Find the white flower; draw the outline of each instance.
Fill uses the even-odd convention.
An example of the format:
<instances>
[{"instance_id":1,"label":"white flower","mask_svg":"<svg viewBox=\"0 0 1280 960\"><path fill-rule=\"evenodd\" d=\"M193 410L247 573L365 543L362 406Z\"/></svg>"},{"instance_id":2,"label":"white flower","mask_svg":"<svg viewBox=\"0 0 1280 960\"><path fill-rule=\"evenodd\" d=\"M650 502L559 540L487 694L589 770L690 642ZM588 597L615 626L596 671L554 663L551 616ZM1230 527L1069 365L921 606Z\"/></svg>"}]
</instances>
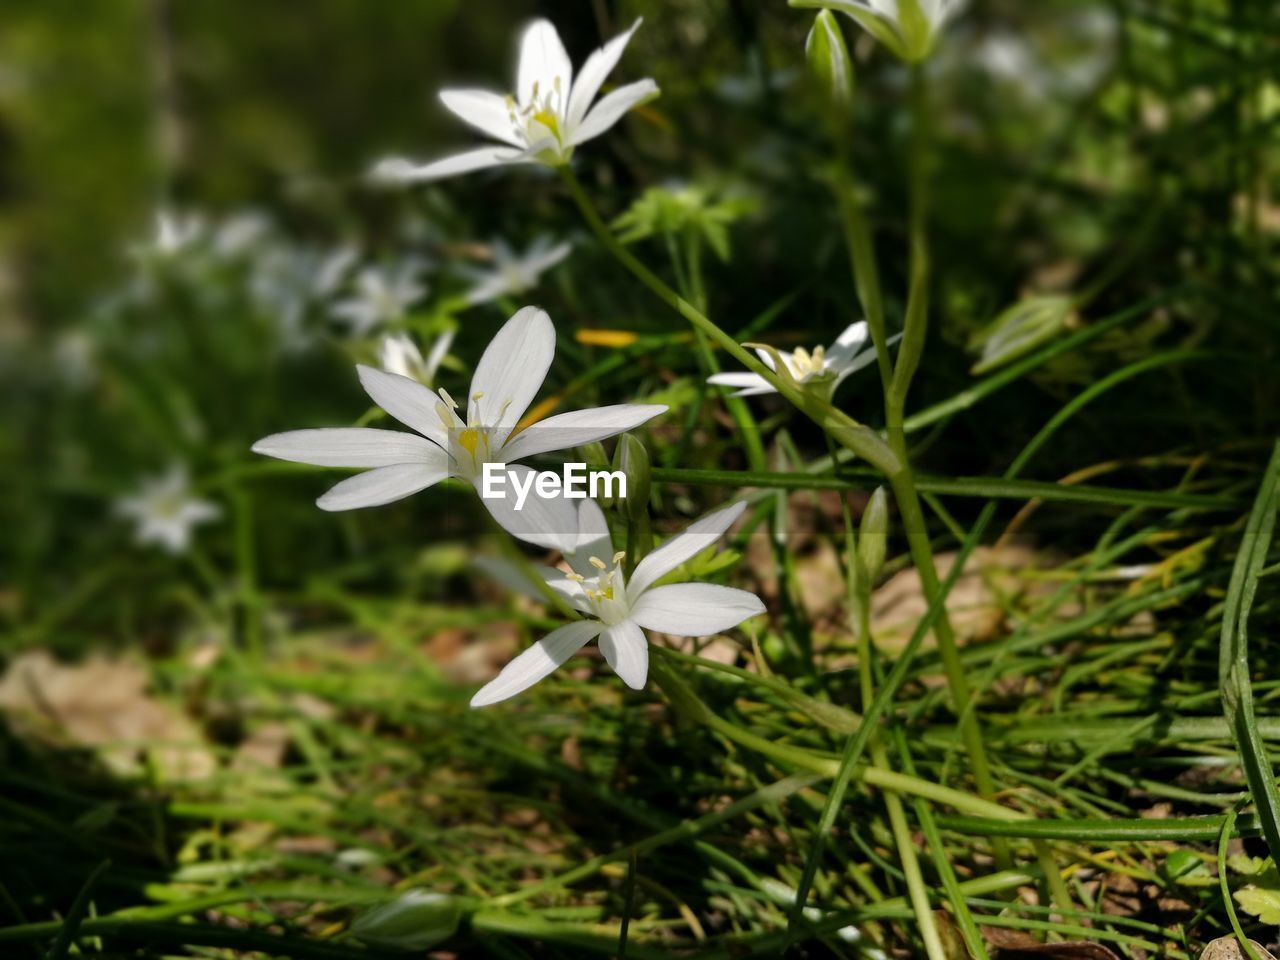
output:
<instances>
[{"instance_id":1,"label":"white flower","mask_svg":"<svg viewBox=\"0 0 1280 960\"><path fill-rule=\"evenodd\" d=\"M117 512L135 521L135 539L140 544L156 544L174 554L185 552L190 544L195 526L219 518L222 512L218 504L192 496L186 469L176 464L164 475L145 481L135 494L119 499L116 503Z\"/></svg>"},{"instance_id":2,"label":"white flower","mask_svg":"<svg viewBox=\"0 0 1280 960\"><path fill-rule=\"evenodd\" d=\"M231 215L219 223L213 231L212 248L217 255L227 259L234 259L248 254L265 240L271 229L271 221L265 213L255 210L244 210Z\"/></svg>"},{"instance_id":3,"label":"white flower","mask_svg":"<svg viewBox=\"0 0 1280 960\"><path fill-rule=\"evenodd\" d=\"M472 698L471 707L486 706L512 697L549 675L588 642L598 637L601 651L610 667L633 689L643 688L648 674L648 643L644 629L677 636L704 636L727 630L766 610L756 595L736 588L696 582L654 586L655 582L718 541L745 508L745 502L734 503L700 519L639 561L628 580L619 565L626 555L614 552L603 514L594 501L585 500L579 511L579 547L569 559L573 573L541 568L548 586L562 594L585 618L556 629L518 656Z\"/></svg>"},{"instance_id":4,"label":"white flower","mask_svg":"<svg viewBox=\"0 0 1280 960\"><path fill-rule=\"evenodd\" d=\"M803 348L793 351L776 351L791 375L799 384L826 387L832 392L850 375L876 361L875 347L863 351L868 342L868 329L865 321L859 321L845 329L830 348L817 347L811 352ZM739 388L733 395L740 397L759 395L778 392L765 378L755 373L731 372L716 374L708 378L708 383ZM776 369L772 352L756 347L756 352L763 363L771 369ZM889 342L896 342L900 337L895 335Z\"/></svg>"},{"instance_id":5,"label":"white flower","mask_svg":"<svg viewBox=\"0 0 1280 960\"><path fill-rule=\"evenodd\" d=\"M70 329L58 336L53 347L53 361L56 372L66 384L74 389L82 389L91 385L96 381L99 371L98 355L99 347L93 336L84 330Z\"/></svg>"},{"instance_id":6,"label":"white flower","mask_svg":"<svg viewBox=\"0 0 1280 960\"><path fill-rule=\"evenodd\" d=\"M413 338L405 333L384 336L380 345L379 360L383 371L416 380L427 386L432 386L437 372L453 341L455 334L451 329L436 338L425 359Z\"/></svg>"},{"instance_id":7,"label":"white flower","mask_svg":"<svg viewBox=\"0 0 1280 960\"><path fill-rule=\"evenodd\" d=\"M575 79L570 61L554 25L542 18L527 25L522 36L515 94L504 95L480 89L454 89L441 91L440 97L445 106L465 122L504 145L483 147L422 165L400 158L385 159L374 168L373 178L386 182L407 182L432 180L498 165L535 162L557 167L568 163L576 147L613 127L627 111L659 94L653 79L644 79L617 88L595 102L604 79L616 65L639 22L591 54Z\"/></svg>"},{"instance_id":8,"label":"white flower","mask_svg":"<svg viewBox=\"0 0 1280 960\"><path fill-rule=\"evenodd\" d=\"M194 246L204 238L207 231L207 225L204 219L196 214L182 214L166 208L156 211L154 222L154 233L150 238L131 247L130 251L133 256L141 260L170 258Z\"/></svg>"},{"instance_id":9,"label":"white flower","mask_svg":"<svg viewBox=\"0 0 1280 960\"><path fill-rule=\"evenodd\" d=\"M249 285L250 293L254 300L276 320L286 349L298 349L309 342L304 324L309 308L326 300L339 289L357 259L357 250L345 246L330 250L306 247L277 246L256 257Z\"/></svg>"},{"instance_id":10,"label":"white flower","mask_svg":"<svg viewBox=\"0 0 1280 960\"><path fill-rule=\"evenodd\" d=\"M363 336L382 323L401 319L413 305L425 296L427 289L419 280L422 264L412 261L406 261L393 268L366 267L357 275L355 295L334 306L333 313L348 325L353 336Z\"/></svg>"},{"instance_id":11,"label":"white flower","mask_svg":"<svg viewBox=\"0 0 1280 960\"><path fill-rule=\"evenodd\" d=\"M555 244L545 235L537 238L524 254L517 254L505 242L498 240L492 244L493 268L481 271L468 271L474 282L466 297L466 301L470 306L525 292L535 287L543 273L560 263L569 255L572 245L568 242Z\"/></svg>"},{"instance_id":12,"label":"white flower","mask_svg":"<svg viewBox=\"0 0 1280 960\"><path fill-rule=\"evenodd\" d=\"M919 62L929 57L937 36L945 24L963 5L964 0L791 0L791 5L798 7L824 7L847 14L904 60L910 62Z\"/></svg>"},{"instance_id":13,"label":"white flower","mask_svg":"<svg viewBox=\"0 0 1280 960\"><path fill-rule=\"evenodd\" d=\"M371 428L340 428L301 430L269 436L254 445L253 451L282 459L322 466L372 468L335 486L316 502L324 510L345 510L390 503L427 488L448 477L462 478L481 491L485 463L508 465L524 458L608 438L638 426L668 409L663 405L623 404L564 413L517 432L516 427L546 378L555 350L555 330L546 312L527 306L510 318L486 348L472 379L463 418L456 403L444 389L434 392L415 380L363 366L357 368L363 388L380 408L421 435ZM529 466L506 466L505 498L482 497L482 503L505 529L530 543L557 549L572 548L578 519L571 500L529 496L523 511L516 510L513 486L531 483Z\"/></svg>"}]
</instances>

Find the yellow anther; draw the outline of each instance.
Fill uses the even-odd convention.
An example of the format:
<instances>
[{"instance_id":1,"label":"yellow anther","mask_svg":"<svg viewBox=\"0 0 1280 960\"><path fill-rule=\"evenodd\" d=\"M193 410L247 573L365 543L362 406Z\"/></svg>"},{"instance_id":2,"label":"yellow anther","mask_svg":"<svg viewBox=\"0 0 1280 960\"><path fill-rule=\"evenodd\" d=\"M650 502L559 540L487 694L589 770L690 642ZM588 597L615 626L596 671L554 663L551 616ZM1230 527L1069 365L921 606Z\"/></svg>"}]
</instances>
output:
<instances>
[{"instance_id":1,"label":"yellow anther","mask_svg":"<svg viewBox=\"0 0 1280 960\"><path fill-rule=\"evenodd\" d=\"M599 558L594 556L588 557L590 564L600 570L605 570L608 566Z\"/></svg>"},{"instance_id":2,"label":"yellow anther","mask_svg":"<svg viewBox=\"0 0 1280 960\"><path fill-rule=\"evenodd\" d=\"M468 428L459 432L458 439L458 443L472 455L473 459L476 455L476 451L480 441L481 436L479 430L475 428Z\"/></svg>"},{"instance_id":3,"label":"yellow anther","mask_svg":"<svg viewBox=\"0 0 1280 960\"><path fill-rule=\"evenodd\" d=\"M574 572L566 574L566 578L572 582L579 583L584 582L586 578L581 575Z\"/></svg>"},{"instance_id":4,"label":"yellow anther","mask_svg":"<svg viewBox=\"0 0 1280 960\"><path fill-rule=\"evenodd\" d=\"M458 404L444 388L439 388L439 393L443 400L447 403L449 407L455 410L459 408Z\"/></svg>"},{"instance_id":5,"label":"yellow anther","mask_svg":"<svg viewBox=\"0 0 1280 960\"><path fill-rule=\"evenodd\" d=\"M615 567L626 558L626 551L620 551L615 553L612 559L612 563Z\"/></svg>"}]
</instances>

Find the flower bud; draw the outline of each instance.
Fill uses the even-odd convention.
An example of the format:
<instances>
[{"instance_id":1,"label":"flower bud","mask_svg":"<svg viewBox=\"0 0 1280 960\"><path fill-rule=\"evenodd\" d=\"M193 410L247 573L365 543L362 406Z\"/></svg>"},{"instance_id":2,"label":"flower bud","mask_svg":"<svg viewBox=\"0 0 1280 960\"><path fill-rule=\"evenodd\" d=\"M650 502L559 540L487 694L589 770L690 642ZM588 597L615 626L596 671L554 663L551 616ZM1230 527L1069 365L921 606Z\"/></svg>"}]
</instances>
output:
<instances>
[{"instance_id":1,"label":"flower bud","mask_svg":"<svg viewBox=\"0 0 1280 960\"><path fill-rule=\"evenodd\" d=\"M884 487L878 487L872 494L863 513L861 520L857 551L861 575L869 586L879 576L886 557L889 522L887 495Z\"/></svg>"},{"instance_id":2,"label":"flower bud","mask_svg":"<svg viewBox=\"0 0 1280 960\"><path fill-rule=\"evenodd\" d=\"M855 74L853 62L835 14L829 8L819 12L806 40L805 50L810 69L824 92L836 109L846 115L852 109L855 87Z\"/></svg>"},{"instance_id":3,"label":"flower bud","mask_svg":"<svg viewBox=\"0 0 1280 960\"><path fill-rule=\"evenodd\" d=\"M626 433L620 437L614 454L613 469L621 471L626 477L626 498L618 501L619 509L633 520L647 515L651 484L650 458L643 442L633 435Z\"/></svg>"},{"instance_id":4,"label":"flower bud","mask_svg":"<svg viewBox=\"0 0 1280 960\"><path fill-rule=\"evenodd\" d=\"M1024 355L1077 322L1073 297L1062 295L1042 295L1027 298L1006 309L972 339L970 348L980 350L979 358L970 371L974 375L984 374Z\"/></svg>"},{"instance_id":5,"label":"flower bud","mask_svg":"<svg viewBox=\"0 0 1280 960\"><path fill-rule=\"evenodd\" d=\"M922 7L920 0L898 0L897 10L898 16L898 28L901 35L904 52L904 58L910 62L918 62L924 60L932 50L935 31L935 25Z\"/></svg>"},{"instance_id":6,"label":"flower bud","mask_svg":"<svg viewBox=\"0 0 1280 960\"><path fill-rule=\"evenodd\" d=\"M457 901L448 895L413 888L393 901L375 906L365 912L351 924L350 931L353 936L370 947L409 952L421 952L452 936L458 927L461 911Z\"/></svg>"},{"instance_id":7,"label":"flower bud","mask_svg":"<svg viewBox=\"0 0 1280 960\"><path fill-rule=\"evenodd\" d=\"M590 469L607 469L610 462L607 452L601 441L591 441L579 446L578 450L582 453L585 461Z\"/></svg>"}]
</instances>

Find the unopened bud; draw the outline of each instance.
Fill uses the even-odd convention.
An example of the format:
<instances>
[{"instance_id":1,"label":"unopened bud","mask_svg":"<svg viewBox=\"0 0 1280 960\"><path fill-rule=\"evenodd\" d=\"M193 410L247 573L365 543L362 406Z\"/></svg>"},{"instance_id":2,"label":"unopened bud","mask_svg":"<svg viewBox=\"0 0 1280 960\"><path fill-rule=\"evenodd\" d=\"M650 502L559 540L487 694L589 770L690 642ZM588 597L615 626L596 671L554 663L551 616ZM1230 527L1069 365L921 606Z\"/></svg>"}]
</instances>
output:
<instances>
[{"instance_id":1,"label":"unopened bud","mask_svg":"<svg viewBox=\"0 0 1280 960\"><path fill-rule=\"evenodd\" d=\"M879 486L872 494L863 513L861 520L858 547L858 559L861 572L869 585L878 577L886 559L889 522L888 502L885 488Z\"/></svg>"},{"instance_id":2,"label":"unopened bud","mask_svg":"<svg viewBox=\"0 0 1280 960\"><path fill-rule=\"evenodd\" d=\"M1075 300L1067 295L1038 295L1029 297L1007 308L971 340L971 348L981 351L979 358L970 371L972 375L981 375L1019 358L1075 324L1077 320L1074 310Z\"/></svg>"},{"instance_id":3,"label":"unopened bud","mask_svg":"<svg viewBox=\"0 0 1280 960\"><path fill-rule=\"evenodd\" d=\"M626 499L618 501L618 505L630 519L635 520L647 515L651 485L651 472L650 459L646 448L641 440L628 432L620 437L615 452L613 469L621 471L626 477Z\"/></svg>"},{"instance_id":4,"label":"unopened bud","mask_svg":"<svg viewBox=\"0 0 1280 960\"><path fill-rule=\"evenodd\" d=\"M836 16L831 10L825 9L819 12L806 40L805 50L810 69L824 92L836 109L846 113L852 109L855 87L855 76L854 65Z\"/></svg>"},{"instance_id":5,"label":"unopened bud","mask_svg":"<svg viewBox=\"0 0 1280 960\"><path fill-rule=\"evenodd\" d=\"M361 915L351 924L350 931L353 936L370 947L409 952L421 952L450 937L456 932L460 920L461 910L456 900L445 894L415 889L406 892L393 901L373 907Z\"/></svg>"}]
</instances>

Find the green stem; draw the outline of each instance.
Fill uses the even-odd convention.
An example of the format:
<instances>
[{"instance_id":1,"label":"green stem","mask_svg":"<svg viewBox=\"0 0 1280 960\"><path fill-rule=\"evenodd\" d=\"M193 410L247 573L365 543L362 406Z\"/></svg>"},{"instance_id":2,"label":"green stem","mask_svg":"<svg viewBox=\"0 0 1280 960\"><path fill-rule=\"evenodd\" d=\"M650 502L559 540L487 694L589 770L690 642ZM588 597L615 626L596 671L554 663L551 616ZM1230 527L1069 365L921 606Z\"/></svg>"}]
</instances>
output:
<instances>
[{"instance_id":1,"label":"green stem","mask_svg":"<svg viewBox=\"0 0 1280 960\"><path fill-rule=\"evenodd\" d=\"M836 758L765 738L744 729L712 712L696 695L680 676L671 670L659 659L650 664L653 676L677 710L694 719L738 745L769 757L783 765L819 774L829 778L838 775L840 763ZM1020 821L1030 819L1028 815L953 788L896 772L864 766L853 774L856 779L871 786L913 796L919 796L962 811L983 811L975 815L984 818Z\"/></svg>"},{"instance_id":2,"label":"green stem","mask_svg":"<svg viewBox=\"0 0 1280 960\"><path fill-rule=\"evenodd\" d=\"M903 337L891 379L884 382L888 443L901 469L888 476L897 502L913 563L918 571L925 596L932 601L938 596L940 586L905 440L904 411L909 387L922 355L926 337L928 317L929 259L927 235L928 197L928 108L924 75L920 67L914 66L911 73L911 96L914 121L909 162L910 188L910 279ZM971 695L948 614L944 608L937 615L934 632L944 672L977 788L984 797L994 796L995 788L977 714L970 708ZM1008 867L1008 847L1000 844L996 849L998 865ZM868 322L883 325L883 316L876 297L871 304L878 314ZM869 270L864 251L854 269ZM882 374L888 367L886 355L881 366Z\"/></svg>"},{"instance_id":3,"label":"green stem","mask_svg":"<svg viewBox=\"0 0 1280 960\"><path fill-rule=\"evenodd\" d=\"M900 464L889 447L876 432L861 424L776 373L640 262L614 235L598 214L576 177L567 165L560 168L562 179L587 223L599 240L618 261L657 296L751 371L761 376L790 401L844 446L889 476L899 471Z\"/></svg>"}]
</instances>

